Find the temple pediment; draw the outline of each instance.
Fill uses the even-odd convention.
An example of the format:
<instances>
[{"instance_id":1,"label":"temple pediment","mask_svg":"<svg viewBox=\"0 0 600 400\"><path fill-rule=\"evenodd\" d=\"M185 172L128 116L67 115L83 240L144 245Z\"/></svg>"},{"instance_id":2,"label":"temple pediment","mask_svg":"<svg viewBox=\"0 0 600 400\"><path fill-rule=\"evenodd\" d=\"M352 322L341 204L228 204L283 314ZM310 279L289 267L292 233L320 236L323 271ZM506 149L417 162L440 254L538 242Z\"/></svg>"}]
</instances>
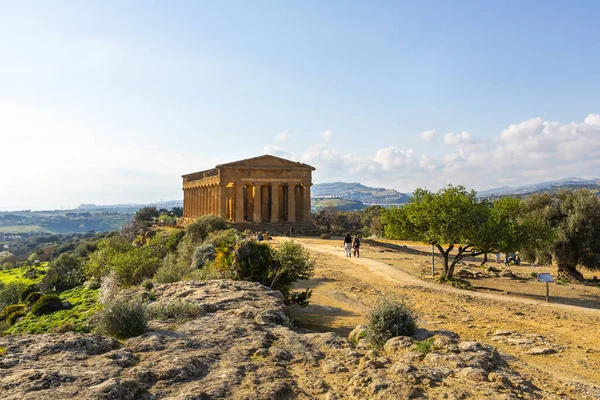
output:
<instances>
[{"instance_id":1,"label":"temple pediment","mask_svg":"<svg viewBox=\"0 0 600 400\"><path fill-rule=\"evenodd\" d=\"M261 156L245 159L223 164L217 165L216 168L261 168L270 169L274 168L289 169L315 170L315 168L307 164L293 161L271 155L263 155Z\"/></svg>"}]
</instances>

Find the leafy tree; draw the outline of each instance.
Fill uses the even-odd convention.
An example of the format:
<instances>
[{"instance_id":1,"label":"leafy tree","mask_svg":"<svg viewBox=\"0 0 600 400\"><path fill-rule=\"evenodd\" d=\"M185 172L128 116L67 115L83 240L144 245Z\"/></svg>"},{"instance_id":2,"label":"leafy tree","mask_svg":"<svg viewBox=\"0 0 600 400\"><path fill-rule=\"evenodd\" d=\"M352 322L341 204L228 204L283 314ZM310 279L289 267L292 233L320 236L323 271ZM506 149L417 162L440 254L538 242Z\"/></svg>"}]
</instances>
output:
<instances>
[{"instance_id":1,"label":"leafy tree","mask_svg":"<svg viewBox=\"0 0 600 400\"><path fill-rule=\"evenodd\" d=\"M542 246L551 238L551 232L548 226L542 219L528 213L523 201L518 198L505 197L491 204L486 221L481 225L477 235L473 242L477 252L484 254L483 265L487 262L487 254L496 252L511 253L518 251L524 251Z\"/></svg>"},{"instance_id":2,"label":"leafy tree","mask_svg":"<svg viewBox=\"0 0 600 400\"><path fill-rule=\"evenodd\" d=\"M381 216L384 209L383 207L376 205L370 206L363 210L362 209L361 223L363 231L363 235L366 236L374 235L377 236L384 236L384 228L381 222Z\"/></svg>"},{"instance_id":3,"label":"leafy tree","mask_svg":"<svg viewBox=\"0 0 600 400\"><path fill-rule=\"evenodd\" d=\"M155 218L159 217L159 212L156 207L152 206L146 206L137 211L134 216L134 220L140 222L146 222L144 223L150 222Z\"/></svg>"},{"instance_id":4,"label":"leafy tree","mask_svg":"<svg viewBox=\"0 0 600 400\"><path fill-rule=\"evenodd\" d=\"M328 233L332 233L332 227L339 224L338 216L339 212L336 208L332 206L325 207L315 214L313 214L313 219L315 223L321 231Z\"/></svg>"},{"instance_id":5,"label":"leafy tree","mask_svg":"<svg viewBox=\"0 0 600 400\"><path fill-rule=\"evenodd\" d=\"M46 293L51 292L60 292L82 285L85 280L85 278L82 259L70 253L63 253L55 260L51 262L48 271L42 280L40 287L41 291Z\"/></svg>"},{"instance_id":6,"label":"leafy tree","mask_svg":"<svg viewBox=\"0 0 600 400\"><path fill-rule=\"evenodd\" d=\"M550 254L558 267L558 277L574 280L582 280L583 276L576 268L581 267L591 270L600 270L600 199L592 191L585 189L572 191L564 190L554 196L548 193L536 194L526 200L527 210L534 216L546 221L553 231L553 238L548 246L538 246L537 251L538 258Z\"/></svg>"},{"instance_id":7,"label":"leafy tree","mask_svg":"<svg viewBox=\"0 0 600 400\"><path fill-rule=\"evenodd\" d=\"M422 189L417 189L407 204L401 207L385 210L383 214L386 234L390 238L414 240L434 244L443 257L444 273L445 279L452 279L456 264L465 256L472 255L471 250L474 250L478 240L480 240L481 227L486 223L489 215L489 207L485 204L477 202L475 191L468 191L462 186L455 186L449 185L435 193ZM458 251L450 263L450 255L453 249L458 246Z\"/></svg>"}]
</instances>

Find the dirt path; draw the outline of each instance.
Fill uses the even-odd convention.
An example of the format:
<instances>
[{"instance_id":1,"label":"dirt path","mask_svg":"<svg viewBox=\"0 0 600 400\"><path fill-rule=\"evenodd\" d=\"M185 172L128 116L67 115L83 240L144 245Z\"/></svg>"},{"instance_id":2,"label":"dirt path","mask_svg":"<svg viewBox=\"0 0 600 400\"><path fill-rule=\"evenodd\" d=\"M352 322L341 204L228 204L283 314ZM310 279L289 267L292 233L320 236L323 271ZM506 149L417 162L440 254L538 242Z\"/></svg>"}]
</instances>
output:
<instances>
[{"instance_id":1,"label":"dirt path","mask_svg":"<svg viewBox=\"0 0 600 400\"><path fill-rule=\"evenodd\" d=\"M369 271L402 286L417 286L448 293L459 294L463 294L467 293L471 296L484 299L517 303L541 307L548 307L554 309L588 312L600 315L600 309L596 309L534 300L520 297L503 295L473 291L468 291L448 286L426 281L383 262L364 257L359 258L351 257L346 257L343 248L338 249L334 248L330 245L320 245L303 243L310 251L335 255L355 264L366 266Z\"/></svg>"},{"instance_id":2,"label":"dirt path","mask_svg":"<svg viewBox=\"0 0 600 400\"><path fill-rule=\"evenodd\" d=\"M383 297L391 296L407 299L419 313L419 325L431 330L446 329L458 333L463 339L480 341L494 346L514 369L549 394L548 399L600 399L600 314L595 308L541 302L537 299L504 294L461 290L421 279L406 271L418 271L432 259L430 254L411 254L401 251L382 251L377 247L365 245L360 259L344 257L343 249L337 242L312 238L298 238L297 240L308 248L317 264L313 278L296 283L296 289L310 289L314 292L308 307L292 309L292 316L299 326L316 331L333 331L345 336L357 325L365 323L367 311ZM524 286L529 283L502 279L497 281L512 290L519 285ZM530 354L534 347L550 347L555 353L543 355ZM577 297L584 293L574 285L559 288ZM508 336L494 335L499 331L510 331ZM275 238L275 244L285 239Z\"/></svg>"}]
</instances>

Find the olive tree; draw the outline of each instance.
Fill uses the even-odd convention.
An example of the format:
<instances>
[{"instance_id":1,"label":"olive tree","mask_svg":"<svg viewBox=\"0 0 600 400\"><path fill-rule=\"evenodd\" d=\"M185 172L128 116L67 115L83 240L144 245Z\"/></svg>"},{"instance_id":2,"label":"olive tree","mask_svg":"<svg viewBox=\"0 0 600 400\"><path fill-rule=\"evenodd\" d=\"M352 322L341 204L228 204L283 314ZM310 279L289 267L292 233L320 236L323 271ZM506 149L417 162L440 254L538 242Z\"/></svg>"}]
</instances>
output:
<instances>
[{"instance_id":1,"label":"olive tree","mask_svg":"<svg viewBox=\"0 0 600 400\"><path fill-rule=\"evenodd\" d=\"M600 270L600 200L596 194L586 189L572 191L564 190L555 195L547 193L532 195L526 202L526 206L530 214L547 222L553 233L551 241L546 245L537 247L537 256L551 255L551 259L557 263L559 278L565 278L575 280L582 280L583 276L577 269L581 267L592 270Z\"/></svg>"},{"instance_id":2,"label":"olive tree","mask_svg":"<svg viewBox=\"0 0 600 400\"><path fill-rule=\"evenodd\" d=\"M391 238L412 240L433 243L443 257L444 275L445 279L452 279L454 273L455 265L464 257L468 255L476 255L471 251L476 249L476 245L481 239L481 227L485 225L489 217L490 209L486 204L477 202L475 191L468 191L462 186L455 186L449 185L434 193L424 189L417 189L412 197L406 205L396 208L385 210L383 214L386 235ZM457 251L450 262L451 253L456 247Z\"/></svg>"}]
</instances>

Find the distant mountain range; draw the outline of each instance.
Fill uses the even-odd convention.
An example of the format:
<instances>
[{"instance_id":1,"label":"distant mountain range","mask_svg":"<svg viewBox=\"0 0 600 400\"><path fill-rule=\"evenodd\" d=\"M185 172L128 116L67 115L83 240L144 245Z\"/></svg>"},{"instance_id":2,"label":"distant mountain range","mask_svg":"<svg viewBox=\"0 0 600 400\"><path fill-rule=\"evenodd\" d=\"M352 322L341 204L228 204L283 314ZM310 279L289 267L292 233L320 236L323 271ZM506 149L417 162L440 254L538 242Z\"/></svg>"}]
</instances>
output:
<instances>
[{"instance_id":1,"label":"distant mountain range","mask_svg":"<svg viewBox=\"0 0 600 400\"><path fill-rule=\"evenodd\" d=\"M359 201L366 204L405 204L412 195L411 194L401 193L393 189L379 188L369 187L356 182L334 182L315 184L311 187L311 196L314 198L319 198L338 197L349 200Z\"/></svg>"},{"instance_id":2,"label":"distant mountain range","mask_svg":"<svg viewBox=\"0 0 600 400\"><path fill-rule=\"evenodd\" d=\"M477 192L479 197L504 196L524 196L536 193L545 192L552 192L564 189L568 189L572 190L577 189L586 188L598 191L600 188L600 179L585 179L572 177L559 180L538 183L524 186L514 187L505 186Z\"/></svg>"}]
</instances>

